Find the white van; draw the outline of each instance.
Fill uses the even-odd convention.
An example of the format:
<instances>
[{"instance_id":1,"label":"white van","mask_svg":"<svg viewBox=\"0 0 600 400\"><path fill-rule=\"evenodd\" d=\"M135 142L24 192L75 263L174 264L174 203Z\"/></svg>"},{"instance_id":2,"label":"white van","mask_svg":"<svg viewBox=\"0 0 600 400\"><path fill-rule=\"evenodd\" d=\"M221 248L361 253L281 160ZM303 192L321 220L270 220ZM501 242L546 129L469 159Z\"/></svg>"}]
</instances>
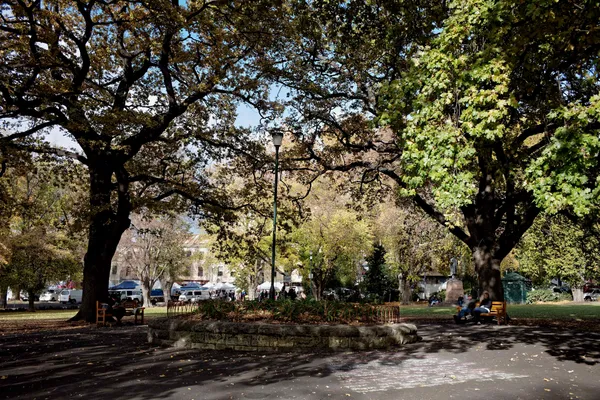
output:
<instances>
[{"instance_id":1,"label":"white van","mask_svg":"<svg viewBox=\"0 0 600 400\"><path fill-rule=\"evenodd\" d=\"M131 289L119 289L115 290L109 290L109 294L111 295L115 295L116 294L122 301L125 300L129 300L136 301L136 300L140 303L142 303L143 298L141 290Z\"/></svg>"},{"instance_id":2,"label":"white van","mask_svg":"<svg viewBox=\"0 0 600 400\"><path fill-rule=\"evenodd\" d=\"M81 303L82 299L82 290L69 289L65 289L60 292L58 299L61 303L73 303L71 304Z\"/></svg>"},{"instance_id":3,"label":"white van","mask_svg":"<svg viewBox=\"0 0 600 400\"><path fill-rule=\"evenodd\" d=\"M180 301L187 302L195 302L203 300L209 300L210 298L209 290L207 289L203 289L205 290L193 290L186 291L180 295L178 300Z\"/></svg>"},{"instance_id":4,"label":"white van","mask_svg":"<svg viewBox=\"0 0 600 400\"><path fill-rule=\"evenodd\" d=\"M43 292L40 296L40 301L58 301L59 295L61 291L61 289L47 289L47 290Z\"/></svg>"}]
</instances>

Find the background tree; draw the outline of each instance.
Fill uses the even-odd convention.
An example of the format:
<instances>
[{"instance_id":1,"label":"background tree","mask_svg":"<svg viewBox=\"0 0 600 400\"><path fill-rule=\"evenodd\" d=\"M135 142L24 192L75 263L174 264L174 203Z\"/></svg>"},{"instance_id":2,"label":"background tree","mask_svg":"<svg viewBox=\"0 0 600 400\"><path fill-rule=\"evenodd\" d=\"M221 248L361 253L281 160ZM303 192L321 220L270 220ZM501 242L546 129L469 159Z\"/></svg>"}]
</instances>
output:
<instances>
[{"instance_id":1,"label":"background tree","mask_svg":"<svg viewBox=\"0 0 600 400\"><path fill-rule=\"evenodd\" d=\"M364 277L364 286L367 292L379 296L380 299L385 299L387 294L389 294L394 287L394 283L390 281L385 259L386 252L384 247L381 244L377 243L373 246L373 251L365 260L368 266L368 270Z\"/></svg>"},{"instance_id":2,"label":"background tree","mask_svg":"<svg viewBox=\"0 0 600 400\"><path fill-rule=\"evenodd\" d=\"M2 245L7 249L7 259L0 266L0 282L5 304L7 287L11 286L15 291L25 290L29 293L30 310L34 311L33 300L48 284L68 279L78 281L82 271L83 243L84 230L81 223L85 218L85 194L78 188L84 177L82 170L72 163L62 163L52 160L33 159L18 169L10 169L0 182L4 196L2 223L6 227Z\"/></svg>"},{"instance_id":3,"label":"background tree","mask_svg":"<svg viewBox=\"0 0 600 400\"><path fill-rule=\"evenodd\" d=\"M213 213L220 207L233 207L228 200L206 177L206 165L236 152L256 156L248 130L234 129L235 111L239 101L266 111L269 107L267 86L259 72L267 51L280 36L276 34L280 21L284 21L282 10L270 1L164 1L148 3L143 1L11 1L3 2L3 16L0 26L2 64L0 68L0 118L7 132L0 140L0 151L8 147L44 154L50 153L75 158L87 167L89 175L89 199L91 212L87 253L85 257L83 303L76 317L93 321L96 300L106 300L111 261L123 232L129 227L131 210L142 205L150 207L157 202L168 208L183 206L177 196L193 203L201 214ZM43 141L51 129L64 134L77 143L83 153L56 148Z\"/></svg>"},{"instance_id":4,"label":"background tree","mask_svg":"<svg viewBox=\"0 0 600 400\"><path fill-rule=\"evenodd\" d=\"M311 216L293 232L291 240L297 245L297 250L304 266L309 266L313 276L312 281L315 287L315 298L320 299L327 284L335 280L344 285L353 285L356 281L357 268L369 252L373 242L373 237L369 223L356 212L347 208L348 199L335 190L332 181L324 180L315 184L312 191L306 201ZM308 260L312 254L312 263ZM310 272L305 269L304 274Z\"/></svg>"},{"instance_id":5,"label":"background tree","mask_svg":"<svg viewBox=\"0 0 600 400\"><path fill-rule=\"evenodd\" d=\"M117 252L117 260L130 267L134 274L141 282L143 297L143 304L146 308L152 306L150 293L155 284L159 281L172 281L188 262L190 257L186 257L183 247L186 238L189 234L187 227L179 218L165 216L148 219L138 215L134 217L131 228L126 231L122 237ZM165 298L170 299L170 287L168 291Z\"/></svg>"},{"instance_id":6,"label":"background tree","mask_svg":"<svg viewBox=\"0 0 600 400\"><path fill-rule=\"evenodd\" d=\"M600 245L600 230L597 223L586 229L562 216L543 215L524 236L517 249L517 257L519 261L519 272L528 277L537 285L547 285L551 279L557 278L569 284L573 291L574 301L583 301L583 286L587 280L600 278L600 254L598 245Z\"/></svg>"},{"instance_id":7,"label":"background tree","mask_svg":"<svg viewBox=\"0 0 600 400\"><path fill-rule=\"evenodd\" d=\"M78 255L77 243L74 243L63 234L49 233L43 232L42 227L29 232L15 236L11 248L11 259L7 266L6 280L9 285L21 288L28 293L29 311L35 311L34 300L49 283L64 280L73 280L78 281L82 271L81 259Z\"/></svg>"},{"instance_id":8,"label":"background tree","mask_svg":"<svg viewBox=\"0 0 600 400\"><path fill-rule=\"evenodd\" d=\"M386 261L391 272L397 281L403 304L408 304L411 300L412 292L411 288L429 272L435 271L450 275L449 264L452 257L460 260L464 267L464 256L467 249L457 243L447 231L426 214L409 202L402 202L397 204L389 200L379 206L374 217L375 233L386 249Z\"/></svg>"}]
</instances>

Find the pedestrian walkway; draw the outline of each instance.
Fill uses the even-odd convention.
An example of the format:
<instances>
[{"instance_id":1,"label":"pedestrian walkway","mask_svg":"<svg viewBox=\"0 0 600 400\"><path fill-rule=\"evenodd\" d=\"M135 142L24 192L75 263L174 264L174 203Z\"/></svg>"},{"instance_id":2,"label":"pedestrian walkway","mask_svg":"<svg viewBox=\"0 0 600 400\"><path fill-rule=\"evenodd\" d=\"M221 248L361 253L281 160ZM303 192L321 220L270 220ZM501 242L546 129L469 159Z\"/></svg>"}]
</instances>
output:
<instances>
[{"instance_id":1,"label":"pedestrian walkway","mask_svg":"<svg viewBox=\"0 0 600 400\"><path fill-rule=\"evenodd\" d=\"M600 334L566 331L560 329L487 325L466 327L449 325L419 325L419 332L424 341L393 351L306 354L290 353L261 354L226 351L197 351L155 347L146 343L146 328L142 326L127 326L120 328L98 328L91 327L0 336L0 399L65 398L108 399L323 399L428 399L452 398L469 399L596 399L600 389L598 378L600 371Z\"/></svg>"}]
</instances>

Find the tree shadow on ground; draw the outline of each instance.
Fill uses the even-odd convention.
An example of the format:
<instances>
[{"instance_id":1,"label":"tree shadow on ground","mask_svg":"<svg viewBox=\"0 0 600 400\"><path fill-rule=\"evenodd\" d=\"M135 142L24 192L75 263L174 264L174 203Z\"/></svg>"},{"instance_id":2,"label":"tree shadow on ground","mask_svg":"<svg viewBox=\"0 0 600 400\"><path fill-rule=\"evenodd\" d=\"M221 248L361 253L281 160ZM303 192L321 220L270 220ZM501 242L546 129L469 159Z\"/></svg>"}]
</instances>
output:
<instances>
[{"instance_id":1,"label":"tree shadow on ground","mask_svg":"<svg viewBox=\"0 0 600 400\"><path fill-rule=\"evenodd\" d=\"M0 398L60 398L84 396L88 399L122 399L135 397L156 399L180 396L183 389L194 387L224 387L236 383L259 392L251 394L259 397L261 388L281 382L293 382L299 379L322 379L340 371L352 371L373 362L380 366L398 366L411 360L423 360L435 353L456 354L468 352L476 346L482 346L491 351L509 351L519 344L536 345L559 362L571 361L582 364L595 365L600 362L600 335L559 329L488 325L470 326L443 324L439 325L419 325L419 333L424 339L420 342L389 351L379 351L336 353L244 353L229 351L201 351L157 347L146 343L146 327L99 328L91 327L65 331L45 331L0 337L0 376Z\"/></svg>"},{"instance_id":2,"label":"tree shadow on ground","mask_svg":"<svg viewBox=\"0 0 600 400\"><path fill-rule=\"evenodd\" d=\"M474 346L484 344L488 350L510 350L517 344L540 345L544 348L546 353L560 361L570 361L590 365L600 364L600 333L548 327L514 326L510 325L499 326L494 324L474 325L467 324L463 325L443 324L441 325L433 325L438 335L430 335L424 341L410 348L416 352L435 353L441 351L445 351L453 353L464 353ZM423 330L419 332L423 337Z\"/></svg>"}]
</instances>

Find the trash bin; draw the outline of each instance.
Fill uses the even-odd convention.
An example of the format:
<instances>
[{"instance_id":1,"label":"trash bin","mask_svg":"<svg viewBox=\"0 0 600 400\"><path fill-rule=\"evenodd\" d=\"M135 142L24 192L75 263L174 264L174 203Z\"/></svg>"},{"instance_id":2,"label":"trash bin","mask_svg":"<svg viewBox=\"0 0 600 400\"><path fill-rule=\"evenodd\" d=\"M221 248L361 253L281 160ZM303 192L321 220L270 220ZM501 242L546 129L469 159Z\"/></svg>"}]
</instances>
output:
<instances>
[{"instance_id":1,"label":"trash bin","mask_svg":"<svg viewBox=\"0 0 600 400\"><path fill-rule=\"evenodd\" d=\"M527 297L527 279L517 273L513 272L509 272L502 278L502 282L504 291L505 301L510 304L525 304Z\"/></svg>"}]
</instances>

